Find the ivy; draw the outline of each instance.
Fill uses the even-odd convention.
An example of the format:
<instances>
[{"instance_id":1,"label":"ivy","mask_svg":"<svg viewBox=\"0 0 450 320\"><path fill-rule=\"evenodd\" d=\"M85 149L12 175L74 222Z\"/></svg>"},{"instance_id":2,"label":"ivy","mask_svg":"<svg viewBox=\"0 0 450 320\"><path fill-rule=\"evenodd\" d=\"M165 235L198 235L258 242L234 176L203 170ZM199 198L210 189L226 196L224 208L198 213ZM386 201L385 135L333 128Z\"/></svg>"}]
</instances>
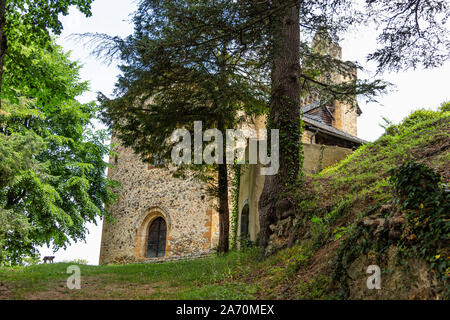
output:
<instances>
[{"instance_id":1,"label":"ivy","mask_svg":"<svg viewBox=\"0 0 450 320\"><path fill-rule=\"evenodd\" d=\"M397 204L406 217L406 224L398 247L406 254L420 259L428 263L435 272L437 278L441 285L439 289L446 288L443 296L450 297L450 289L444 284L448 281L450 264L448 259L449 253L448 249L449 245L450 225L448 219L448 214L450 211L450 193L441 182L441 176L426 165L417 163L413 161L409 161L398 167L392 170L391 180L397 197Z\"/></svg>"},{"instance_id":2,"label":"ivy","mask_svg":"<svg viewBox=\"0 0 450 320\"><path fill-rule=\"evenodd\" d=\"M241 174L241 165L235 163L233 166L233 170L234 174L232 182L232 215L231 219L232 239L231 238L232 245L232 249L237 249L238 227L239 204L240 181Z\"/></svg>"}]
</instances>

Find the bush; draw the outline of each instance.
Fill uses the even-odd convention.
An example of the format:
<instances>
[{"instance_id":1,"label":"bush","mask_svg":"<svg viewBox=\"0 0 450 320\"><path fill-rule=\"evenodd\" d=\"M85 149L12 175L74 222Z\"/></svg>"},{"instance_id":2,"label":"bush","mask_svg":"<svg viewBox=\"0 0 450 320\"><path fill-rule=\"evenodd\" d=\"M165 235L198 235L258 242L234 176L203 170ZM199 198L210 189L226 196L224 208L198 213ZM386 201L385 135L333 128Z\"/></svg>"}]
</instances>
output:
<instances>
[{"instance_id":1,"label":"bush","mask_svg":"<svg viewBox=\"0 0 450 320\"><path fill-rule=\"evenodd\" d=\"M446 102L442 103L442 104L439 109L439 111L444 112L449 112L450 110L450 101L448 102Z\"/></svg>"},{"instance_id":2,"label":"bush","mask_svg":"<svg viewBox=\"0 0 450 320\"><path fill-rule=\"evenodd\" d=\"M400 126L403 128L407 128L412 127L417 124L428 120L436 118L436 116L438 116L440 112L433 111L431 110L420 109L413 112L407 117L405 118Z\"/></svg>"},{"instance_id":3,"label":"bush","mask_svg":"<svg viewBox=\"0 0 450 320\"><path fill-rule=\"evenodd\" d=\"M403 233L400 245L414 256L423 260L429 263L431 268L435 270L438 280L440 280L443 288L446 288L445 283L448 279L448 272L450 265L448 258L449 254L449 242L450 228L448 219L448 214L450 211L450 194L441 182L441 177L430 168L423 164L410 161L392 170L391 182L393 183L394 190L398 198L397 201L400 210L406 214L406 226ZM450 290L447 285L447 292L444 292L444 296L450 296Z\"/></svg>"},{"instance_id":4,"label":"bush","mask_svg":"<svg viewBox=\"0 0 450 320\"><path fill-rule=\"evenodd\" d=\"M411 128L415 126L420 123L430 120L439 118L443 112L450 111L450 102L442 104L440 108L436 111L421 109L414 111L399 124L395 124L391 121L385 117L382 117L386 124L381 124L379 125L385 129L384 135L391 136L398 135L404 133L406 129Z\"/></svg>"},{"instance_id":5,"label":"bush","mask_svg":"<svg viewBox=\"0 0 450 320\"><path fill-rule=\"evenodd\" d=\"M397 195L401 200L401 209L417 209L420 207L432 207L439 203L439 200L442 195L441 177L430 168L423 164L420 164L413 161L409 161L396 168L391 171L391 182Z\"/></svg>"},{"instance_id":6,"label":"bush","mask_svg":"<svg viewBox=\"0 0 450 320\"><path fill-rule=\"evenodd\" d=\"M88 263L89 262L85 259L73 259L75 260L65 261L62 262L66 263L74 264L83 265L87 265Z\"/></svg>"}]
</instances>

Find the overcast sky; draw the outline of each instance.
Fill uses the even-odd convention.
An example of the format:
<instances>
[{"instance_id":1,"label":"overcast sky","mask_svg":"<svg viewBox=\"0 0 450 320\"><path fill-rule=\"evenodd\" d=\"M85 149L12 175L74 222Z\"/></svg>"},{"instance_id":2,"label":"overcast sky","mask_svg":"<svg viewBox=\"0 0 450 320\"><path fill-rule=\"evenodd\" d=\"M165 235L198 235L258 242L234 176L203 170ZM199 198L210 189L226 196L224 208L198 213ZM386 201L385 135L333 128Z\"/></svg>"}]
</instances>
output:
<instances>
[{"instance_id":1,"label":"overcast sky","mask_svg":"<svg viewBox=\"0 0 450 320\"><path fill-rule=\"evenodd\" d=\"M358 137L372 142L384 132L379 123L384 123L381 117L386 117L396 124L413 110L424 108L436 110L442 102L450 100L450 62L438 69L409 71L396 74L382 74L383 79L396 85L395 89L384 96L378 99L379 103L366 104L364 100L358 100L363 113L358 120ZM81 78L90 82L90 91L78 99L83 102L91 101L96 99L96 92L100 91L109 96L112 92L118 71L114 64L108 66L90 55L90 49L84 46L80 42L69 38L70 34L79 33L94 32L105 33L124 37L133 32L133 26L130 20L130 15L136 8L136 0L94 0L92 7L92 17L86 18L75 9L71 10L69 15L62 18L64 30L57 42L67 51L71 51L71 59L79 61L84 66L81 71ZM376 65L366 63L365 57L376 47L376 33L373 29L366 27L349 33L341 43L344 60L357 61L369 71L359 73L359 78L371 78ZM98 265L101 236L101 221L96 225L88 224L89 233L86 238L86 243L78 243L70 245L65 251L61 250L54 254L50 248L40 248L41 255L56 255L55 262L68 261L76 259L85 259L91 264Z\"/></svg>"}]
</instances>

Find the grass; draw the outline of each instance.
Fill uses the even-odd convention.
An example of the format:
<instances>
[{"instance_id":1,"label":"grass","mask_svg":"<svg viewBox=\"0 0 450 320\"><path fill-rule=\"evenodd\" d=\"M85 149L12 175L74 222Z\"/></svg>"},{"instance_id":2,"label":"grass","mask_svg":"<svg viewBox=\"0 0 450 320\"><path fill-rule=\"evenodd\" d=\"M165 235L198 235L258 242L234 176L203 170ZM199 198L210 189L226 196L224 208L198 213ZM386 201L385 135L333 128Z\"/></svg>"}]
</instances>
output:
<instances>
[{"instance_id":1,"label":"grass","mask_svg":"<svg viewBox=\"0 0 450 320\"><path fill-rule=\"evenodd\" d=\"M0 282L8 287L8 294L0 294L0 298L24 299L44 297L67 298L92 298L175 299L251 299L255 291L252 285L232 281L237 274L243 275L250 262L255 259L255 254L252 250L247 252L233 252L225 256L213 256L203 259L155 264L137 264L97 266L79 265L81 272L81 286L83 290L69 290L65 284L70 275L65 272L72 263L41 264L27 267L5 268L0 268Z\"/></svg>"},{"instance_id":2,"label":"grass","mask_svg":"<svg viewBox=\"0 0 450 320\"><path fill-rule=\"evenodd\" d=\"M362 146L351 155L336 165L325 169L317 175L307 177L306 182L309 186L300 190L299 198L305 197L305 189L311 189L311 196L307 201L299 202L303 216L314 215L308 218L320 219L330 227L340 228L342 224L353 222L356 218L370 213L369 207L377 207L392 200L392 192L389 179L391 170L409 160L414 160L429 166L441 175L446 183L450 180L449 160L450 156L450 112L446 111L450 103L443 105L442 110L436 111L425 110L421 109L414 112L404 120L401 124L388 127L385 134L376 141Z\"/></svg>"},{"instance_id":3,"label":"grass","mask_svg":"<svg viewBox=\"0 0 450 320\"><path fill-rule=\"evenodd\" d=\"M69 276L65 270L74 263L41 264L27 267L0 268L0 299L168 299L221 300L272 299L289 298L282 294L292 285L291 280L301 266L305 266L309 260L311 251L308 246L296 246L281 251L265 260L260 260L258 248L251 248L241 252L232 252L224 256L213 255L203 259L155 264L138 264L95 266L79 265L81 273L81 290L68 290L66 283Z\"/></svg>"},{"instance_id":4,"label":"grass","mask_svg":"<svg viewBox=\"0 0 450 320\"><path fill-rule=\"evenodd\" d=\"M390 251L392 243L374 243L368 252L359 251L360 247L367 246L361 240L361 226L357 224L361 219L378 211L382 205L392 201L393 197L389 179L391 170L405 161L413 159L429 166L441 175L447 184L450 179L450 112L445 110L435 111L418 110L409 116L402 124L390 126L381 138L360 148L346 159L333 167L328 168L316 175L307 177L296 195L299 212L300 227L297 243L294 247L281 250L265 260L260 260L257 249L231 253L225 256L213 256L199 260L172 262L160 264L137 264L98 266L79 265L81 270L81 290L69 290L66 285L68 275L66 271L70 263L44 264L26 267L0 268L0 299L240 299L324 299L349 298L409 298L416 283L415 277L424 270L413 273L397 273L400 267L389 263L389 257L383 253ZM390 277L396 289L381 291L379 296L368 293L364 285L367 276L364 271L367 263L375 261L383 264L383 277ZM353 271L351 286L336 287L351 269L355 260L357 272ZM427 297L425 291L413 294L418 297ZM409 266L417 266L414 260Z\"/></svg>"},{"instance_id":5,"label":"grass","mask_svg":"<svg viewBox=\"0 0 450 320\"><path fill-rule=\"evenodd\" d=\"M361 222L366 216L382 213L384 218L389 218L394 212L382 212L382 206L394 203L394 195L390 179L392 170L410 160L426 165L441 175L443 183L449 184L450 178L450 168L449 164L450 154L450 103L445 103L439 111L417 110L411 114L398 125L390 125L383 136L376 141L365 145L356 150L353 154L334 166L327 168L318 174L306 177L295 195L302 226L298 241L312 240L314 250L313 257L328 256L320 268L300 280L298 290L307 292L313 298L335 297L339 298L360 297L368 294L362 286L358 292L353 288L363 281L356 278L354 269L363 270L366 263L378 264L384 268L391 268L392 274L401 269L398 265L393 269L388 260L393 257L397 251L397 244L383 237L379 239L362 227ZM410 294L409 289L414 287L414 274L406 273L391 282L402 281L402 291L382 298L404 298ZM413 296L422 297L427 296L424 290ZM363 278L365 274L358 271L357 276ZM352 284L339 287L344 281ZM354 274L348 278L349 272ZM403 256L401 259L411 258Z\"/></svg>"}]
</instances>

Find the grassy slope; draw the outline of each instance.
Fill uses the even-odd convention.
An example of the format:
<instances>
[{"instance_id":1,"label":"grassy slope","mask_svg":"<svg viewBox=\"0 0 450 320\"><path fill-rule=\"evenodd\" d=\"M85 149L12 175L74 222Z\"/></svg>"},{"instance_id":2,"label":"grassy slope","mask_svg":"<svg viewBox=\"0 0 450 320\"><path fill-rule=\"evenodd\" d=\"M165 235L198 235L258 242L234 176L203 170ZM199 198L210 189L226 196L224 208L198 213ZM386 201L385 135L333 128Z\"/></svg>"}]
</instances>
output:
<instances>
[{"instance_id":1,"label":"grassy slope","mask_svg":"<svg viewBox=\"0 0 450 320\"><path fill-rule=\"evenodd\" d=\"M35 266L14 268L0 268L0 299L226 299L243 299L252 297L251 288L232 280L232 274L238 272L242 274L245 268L249 266L251 255L234 252L225 257L213 257L190 261L172 262L160 264L137 264L98 266L79 265L81 272L81 290L69 290L65 284L69 275L66 272L71 263L40 264Z\"/></svg>"},{"instance_id":2,"label":"grassy slope","mask_svg":"<svg viewBox=\"0 0 450 320\"><path fill-rule=\"evenodd\" d=\"M349 157L335 166L322 171L319 175L310 178L307 182L314 192L310 196L300 193L300 210L305 218L303 234L310 232L310 236L301 238L300 241L311 241L317 249L314 255L322 264L310 278L313 282L322 277L328 280L311 285L320 288L322 297L330 294L337 298L436 298L436 294L425 288L432 280L421 281L417 280L429 271L429 266L420 261L401 256L395 242L375 238L372 233L361 232L360 222L367 216L378 214L389 219L391 212L383 212L383 206L393 201L392 187L389 180L390 170L410 160L425 164L441 175L444 183L450 183L450 121L449 102L441 110L436 112L424 110L415 111L399 125L389 127L384 135L375 142L361 147ZM368 292L365 286L367 265L376 264L382 268L385 285L385 290ZM325 259L320 255L332 255ZM441 259L447 259L447 255L442 255ZM326 267L325 262L334 264ZM307 223L306 219L311 219L312 223Z\"/></svg>"},{"instance_id":3,"label":"grassy slope","mask_svg":"<svg viewBox=\"0 0 450 320\"><path fill-rule=\"evenodd\" d=\"M335 166L322 171L319 175L307 178L297 195L297 202L301 217L298 241L312 253L310 260L305 268L300 268L296 275L299 279L300 287L306 283L307 291L292 287L286 290L287 297L306 298L379 298L383 299L392 298L434 298L438 296L427 286L435 279L418 279L428 277L429 266L420 261L401 256L395 242L384 239L378 239L361 226L361 221L366 217L377 214L389 219L391 212L383 212L383 206L393 201L392 187L389 180L391 170L409 160L425 164L440 174L445 184L450 182L450 111L432 111L420 110L413 113L399 125L389 127L384 135L375 142L363 146L346 159ZM383 273L384 290L367 291L365 269L372 264L380 265ZM447 255L442 255L441 259L447 259ZM448 103L445 110L450 107Z\"/></svg>"},{"instance_id":4,"label":"grassy slope","mask_svg":"<svg viewBox=\"0 0 450 320\"><path fill-rule=\"evenodd\" d=\"M392 244L382 248L376 243L370 251L358 252L352 249L360 247L361 241L357 236L358 221L375 212L384 204L392 200L389 171L406 160L413 159L426 164L440 173L447 183L450 179L449 167L450 159L450 112L419 111L409 117L402 125L390 127L385 135L375 142L366 145L359 149L351 156L334 167L328 168L318 175L307 178L296 196L299 213L298 223L299 227L297 243L294 247L282 250L264 261L259 261L256 249L240 253L234 252L225 257L212 257L200 260L159 264L139 264L108 266L81 266L82 290L68 290L65 285L67 277L66 270L69 264L40 265L13 269L0 268L0 298L40 298L59 299L63 298L154 299L239 299L255 298L298 299L369 298L427 298L423 290L412 294L416 285L413 278L407 275L423 271L396 272L404 267L392 263L382 257L391 257ZM364 291L366 277L364 267L372 263L379 264L388 271L383 272L385 289L374 293ZM343 285L343 270L352 280ZM389 288L389 282L396 286Z\"/></svg>"}]
</instances>

